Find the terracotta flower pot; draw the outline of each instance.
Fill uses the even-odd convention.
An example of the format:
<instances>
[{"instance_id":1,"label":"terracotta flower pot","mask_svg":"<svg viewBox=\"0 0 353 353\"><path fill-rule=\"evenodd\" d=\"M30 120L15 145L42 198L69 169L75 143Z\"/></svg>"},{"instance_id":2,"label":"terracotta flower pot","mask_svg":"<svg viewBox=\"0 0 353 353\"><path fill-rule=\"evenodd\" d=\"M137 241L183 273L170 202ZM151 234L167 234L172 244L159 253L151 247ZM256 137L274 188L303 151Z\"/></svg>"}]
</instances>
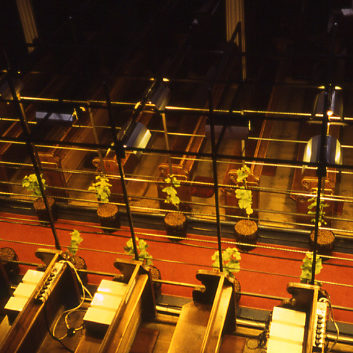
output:
<instances>
[{"instance_id":1,"label":"terracotta flower pot","mask_svg":"<svg viewBox=\"0 0 353 353\"><path fill-rule=\"evenodd\" d=\"M100 221L102 228L103 226L102 230L109 233L113 232L117 229L120 228L120 222L118 212L118 207L114 204L106 203L102 203L104 204L99 204L97 211L97 214Z\"/></svg>"},{"instance_id":2,"label":"terracotta flower pot","mask_svg":"<svg viewBox=\"0 0 353 353\"><path fill-rule=\"evenodd\" d=\"M186 237L187 227L187 219L185 215L181 212L168 212L164 218L164 223L166 231L167 234L172 236L181 237ZM177 241L177 239L175 239L171 238L172 241Z\"/></svg>"},{"instance_id":3,"label":"terracotta flower pot","mask_svg":"<svg viewBox=\"0 0 353 353\"><path fill-rule=\"evenodd\" d=\"M41 196L40 198L38 198L33 202L33 206L39 220L47 222L50 222L50 217L45 205L44 200ZM46 199L47 199L48 206L51 211L53 219L53 221L57 221L57 215L55 199L51 197L47 197Z\"/></svg>"},{"instance_id":4,"label":"terracotta flower pot","mask_svg":"<svg viewBox=\"0 0 353 353\"><path fill-rule=\"evenodd\" d=\"M318 231L317 244L317 250L319 254L325 255L329 255L333 249L334 248L335 236L333 232L329 230L323 229L319 229ZM314 230L310 233L309 240L310 247L312 250L314 243L315 231Z\"/></svg>"},{"instance_id":5,"label":"terracotta flower pot","mask_svg":"<svg viewBox=\"0 0 353 353\"><path fill-rule=\"evenodd\" d=\"M235 233L235 237L237 242L249 244L250 245L237 245L240 249L244 251L248 251L254 249L257 241L258 235L258 226L256 222L251 220L245 219L244 219L237 222L234 227Z\"/></svg>"}]
</instances>

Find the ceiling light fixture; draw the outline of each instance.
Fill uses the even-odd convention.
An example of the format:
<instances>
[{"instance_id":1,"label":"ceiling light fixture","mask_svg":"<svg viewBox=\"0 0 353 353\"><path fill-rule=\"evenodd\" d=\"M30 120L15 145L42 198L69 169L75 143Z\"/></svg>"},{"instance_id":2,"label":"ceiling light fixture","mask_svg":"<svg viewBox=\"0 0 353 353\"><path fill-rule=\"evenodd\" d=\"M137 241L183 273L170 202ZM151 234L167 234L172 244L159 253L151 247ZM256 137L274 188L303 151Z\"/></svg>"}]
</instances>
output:
<instances>
[{"instance_id":1,"label":"ceiling light fixture","mask_svg":"<svg viewBox=\"0 0 353 353\"><path fill-rule=\"evenodd\" d=\"M325 95L327 98L327 108L326 113L330 121L334 121L336 120L343 121L343 105L342 88L338 86L330 87L326 89L320 85L319 89L323 89L322 91L318 93L315 99L312 114L312 118L319 117L323 117L324 112L325 108Z\"/></svg>"}]
</instances>

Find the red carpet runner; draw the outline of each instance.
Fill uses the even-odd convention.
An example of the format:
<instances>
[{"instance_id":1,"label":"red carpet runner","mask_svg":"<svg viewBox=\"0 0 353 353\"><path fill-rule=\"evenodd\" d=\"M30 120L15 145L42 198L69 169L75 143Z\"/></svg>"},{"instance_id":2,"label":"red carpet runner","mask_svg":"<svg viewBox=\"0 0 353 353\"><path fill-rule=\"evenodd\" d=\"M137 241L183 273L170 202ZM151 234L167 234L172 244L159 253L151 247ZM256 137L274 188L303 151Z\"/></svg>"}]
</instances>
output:
<instances>
[{"instance_id":1,"label":"red carpet runner","mask_svg":"<svg viewBox=\"0 0 353 353\"><path fill-rule=\"evenodd\" d=\"M258 246L249 253L242 253L241 269L237 276L241 284L241 291L264 295L290 297L286 290L288 282L299 282L301 260L304 258L303 250L298 248L279 246L268 246L272 248L262 248ZM188 238L179 243L174 243L158 235L165 235L164 231L154 232L150 230L136 229L136 235L147 240L149 246L148 250L154 259L154 264L161 271L162 279L172 281L199 284L195 277L196 271L201 268L210 269L212 264L211 257L217 247L214 238L189 234ZM78 229L84 239L77 254L85 259L89 270L117 273L112 264L117 257L125 257L123 248L130 234L128 228L124 227L111 235L90 233L101 230L97 225L71 221L64 221L60 220L56 224L59 241L63 248L70 243L70 232L74 229ZM13 223L1 222L0 229L0 247L8 246L15 249L21 261L39 262L34 253L37 248L54 244L51 228L38 227L36 219L27 217L34 223L20 224L16 217L21 217L11 214L0 214L0 220L12 218ZM317 277L317 281L341 283L338 285L323 282L323 288L327 290L331 297L333 305L339 306L352 307L350 300L353 296L352 255L332 253L341 259L330 259L325 261L323 270ZM270 310L279 303L278 300L260 298L243 294L239 305L243 306ZM192 289L187 287L162 284L162 294L190 297ZM353 323L353 311L335 309L335 320ZM96 276L89 276L89 282L94 283L102 278ZM222 247L235 246L226 242L226 238ZM26 244L16 243L17 241L26 242ZM22 272L27 268L21 267Z\"/></svg>"}]
</instances>

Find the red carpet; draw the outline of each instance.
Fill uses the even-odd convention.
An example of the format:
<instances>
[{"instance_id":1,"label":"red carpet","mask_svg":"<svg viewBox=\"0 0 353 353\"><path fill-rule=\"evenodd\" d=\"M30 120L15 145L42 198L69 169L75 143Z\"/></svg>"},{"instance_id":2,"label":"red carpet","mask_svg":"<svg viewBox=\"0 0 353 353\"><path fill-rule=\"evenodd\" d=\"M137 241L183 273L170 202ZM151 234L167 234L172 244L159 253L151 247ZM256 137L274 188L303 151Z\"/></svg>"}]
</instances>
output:
<instances>
[{"instance_id":1,"label":"red carpet","mask_svg":"<svg viewBox=\"0 0 353 353\"><path fill-rule=\"evenodd\" d=\"M242 292L284 297L289 297L286 289L288 282L299 281L300 267L304 253L290 251L299 249L281 246L276 249L274 245L271 249L257 247L248 254L242 253L241 270L237 275L241 285ZM209 269L212 263L211 257L217 247L215 238L189 234L187 239L179 243L173 243L160 236L165 234L164 230L153 233L149 230L136 229L136 235L146 239L149 245L149 251L154 258L154 265L158 267L164 280L199 284L195 277L196 271L202 268ZM74 229L78 229L84 239L77 254L85 259L89 270L116 273L113 263L117 257L127 257L123 253L125 243L130 234L129 230L125 227L111 235L89 233L101 230L97 225L71 221L60 221L56 223L58 237L63 248L69 244L70 237L69 233ZM1 222L0 247L8 246L14 248L21 261L39 262L34 253L37 248L54 244L51 228L32 226L37 223L35 218L31 218L34 222L30 225ZM319 281L341 283L337 285L324 283L323 288L327 290L331 297L333 305L351 307L350 300L353 295L353 289L352 268L347 266L352 266L353 255L335 253L332 255L344 258L339 260L331 259L326 261L323 269L317 277ZM242 295L240 305L244 306L271 310L279 301ZM191 297L192 288L163 284L162 294ZM335 309L335 317L337 321L353 322L353 312ZM95 283L101 278L97 276L89 276L89 281ZM10 217L15 218L13 214L0 214L0 220ZM225 242L222 247L234 246ZM16 241L27 242L27 244L16 243ZM21 267L23 273L27 268Z\"/></svg>"}]
</instances>

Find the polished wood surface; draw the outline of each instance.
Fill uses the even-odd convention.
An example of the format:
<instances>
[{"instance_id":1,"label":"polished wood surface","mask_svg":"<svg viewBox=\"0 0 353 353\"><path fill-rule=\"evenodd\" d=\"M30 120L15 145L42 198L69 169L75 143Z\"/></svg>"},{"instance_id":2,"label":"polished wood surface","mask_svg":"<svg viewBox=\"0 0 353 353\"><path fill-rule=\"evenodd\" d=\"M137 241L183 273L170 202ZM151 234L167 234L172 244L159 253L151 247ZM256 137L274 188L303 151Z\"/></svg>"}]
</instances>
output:
<instances>
[{"instance_id":1,"label":"polished wood surface","mask_svg":"<svg viewBox=\"0 0 353 353\"><path fill-rule=\"evenodd\" d=\"M11 291L10 286L10 282L5 269L2 263L0 261L0 318L2 317L3 313L3 308L6 303L6 302L10 295Z\"/></svg>"},{"instance_id":2,"label":"polished wood surface","mask_svg":"<svg viewBox=\"0 0 353 353\"><path fill-rule=\"evenodd\" d=\"M252 217L258 217L257 209L259 208L260 196L260 192L255 188L259 187L261 177L264 167L262 162L255 162L249 165L250 171L247 184L250 190L252 188L252 207L254 210ZM262 158L266 158L269 143L266 139L270 137L272 129L272 121L264 120L262 123L255 149L254 152L252 152L246 148L245 151L247 157ZM229 164L223 181L223 184L235 186L237 185L237 171L242 165L242 161L238 159ZM235 195L234 188L228 188L224 187L223 189L225 197L225 206L238 207L238 201ZM237 208L224 207L227 215L244 216L244 211ZM242 156L242 142L238 139L234 139L234 148L233 155L238 156ZM253 153L253 156L249 154Z\"/></svg>"},{"instance_id":3,"label":"polished wood surface","mask_svg":"<svg viewBox=\"0 0 353 353\"><path fill-rule=\"evenodd\" d=\"M138 329L143 321L152 320L155 315L155 308L153 292L149 273L143 267L141 262L133 261L117 260L114 265L122 273L123 277L122 281L127 284L127 289L111 324L103 337L100 337L93 332L86 331L82 337L74 353L94 352L105 353L128 353L134 341Z\"/></svg>"},{"instance_id":4,"label":"polished wood surface","mask_svg":"<svg viewBox=\"0 0 353 353\"><path fill-rule=\"evenodd\" d=\"M111 201L117 201L122 200L122 187L120 177L119 167L116 154L113 149L108 149L105 155L101 161L99 157L95 157L92 162L97 171L102 172L110 176L109 181L112 185L111 190L112 194ZM121 159L121 163L125 174L129 174L133 172L140 159L139 155L131 151L125 151L125 157ZM153 111L145 110L140 113L136 119L136 121L141 123L147 127L148 127L151 120L156 113Z\"/></svg>"},{"instance_id":5,"label":"polished wood surface","mask_svg":"<svg viewBox=\"0 0 353 353\"><path fill-rule=\"evenodd\" d=\"M227 278L224 274L218 274L211 271L199 270L196 277L204 284L205 288L203 291L197 290L193 291L193 301L183 306L169 348L168 353L186 352L187 353L211 353L219 352L222 340L223 333L232 333L235 329L235 301L233 284Z\"/></svg>"},{"instance_id":6,"label":"polished wood surface","mask_svg":"<svg viewBox=\"0 0 353 353\"><path fill-rule=\"evenodd\" d=\"M0 352L13 353L11 352L31 353L36 352L43 340L48 330L48 325L51 325L58 311L63 305L72 307L79 302L79 292L76 280L69 266L65 264L62 270L55 279L49 295L47 299L44 303L36 301L35 297L38 292L43 286L45 282L49 277L56 263L60 258L61 251L59 251L54 254L50 263L47 267L41 281L37 284L36 288L28 300L23 309L17 316L13 322L7 320L7 325L2 326L2 330L6 330L4 337L0 344Z\"/></svg>"}]
</instances>

